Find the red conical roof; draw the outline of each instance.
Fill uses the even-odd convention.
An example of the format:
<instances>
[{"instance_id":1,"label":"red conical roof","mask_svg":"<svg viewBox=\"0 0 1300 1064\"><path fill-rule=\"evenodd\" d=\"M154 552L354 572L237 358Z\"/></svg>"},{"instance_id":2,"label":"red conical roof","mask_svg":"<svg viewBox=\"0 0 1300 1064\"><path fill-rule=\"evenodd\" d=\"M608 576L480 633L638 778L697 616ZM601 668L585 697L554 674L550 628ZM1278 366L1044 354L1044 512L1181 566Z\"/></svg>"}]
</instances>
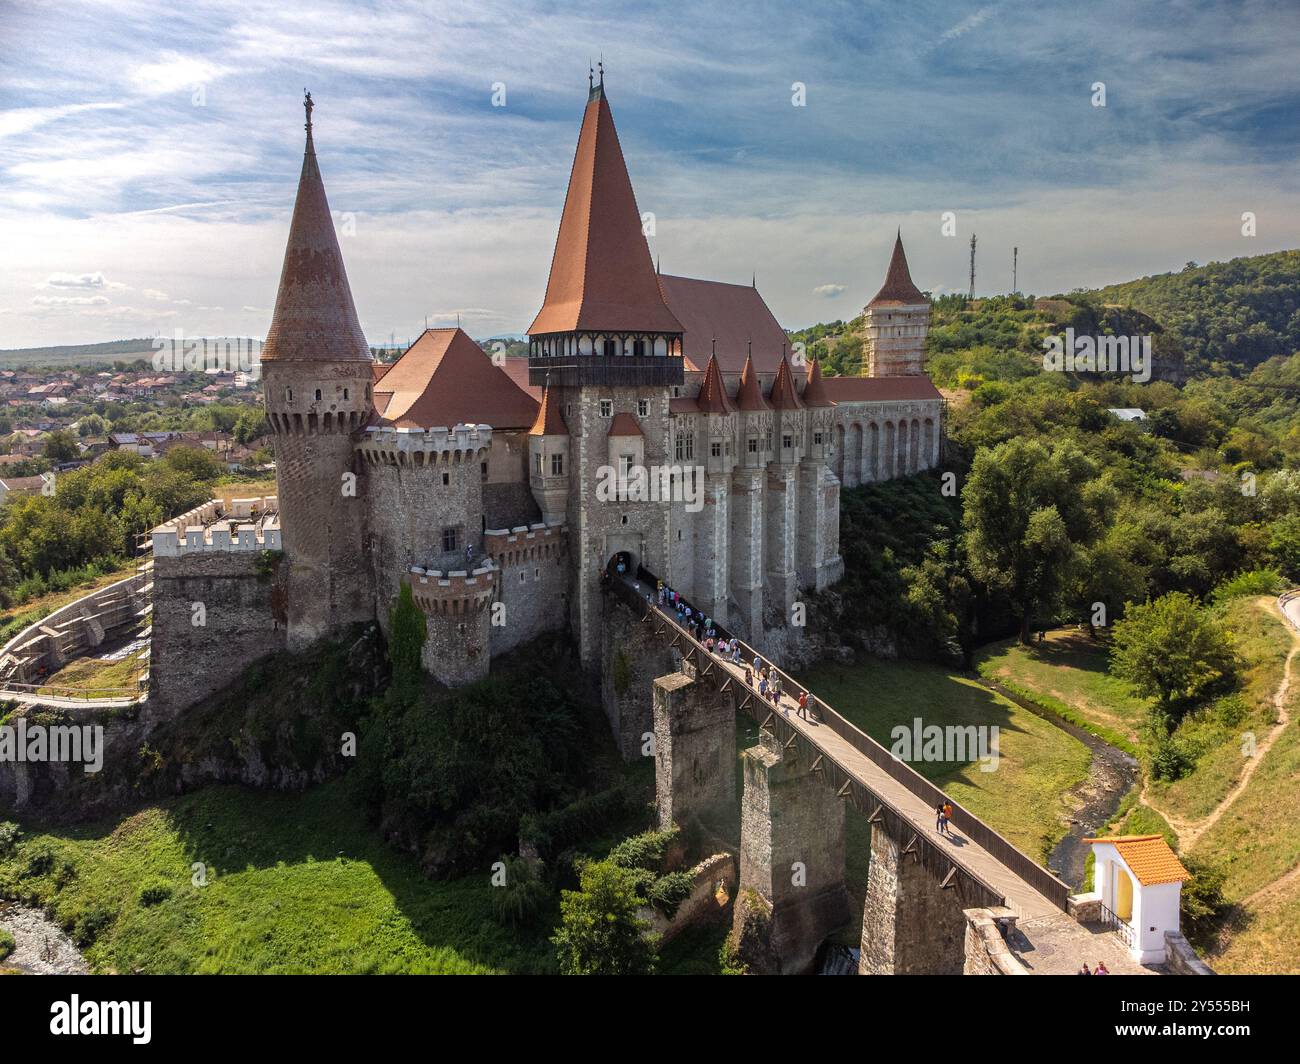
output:
<instances>
[{"instance_id":1,"label":"red conical roof","mask_svg":"<svg viewBox=\"0 0 1300 1064\"><path fill-rule=\"evenodd\" d=\"M926 298L912 282L902 243L900 230L897 237L884 285L867 305L871 306L890 305L914 305L927 303Z\"/></svg>"},{"instance_id":2,"label":"red conical roof","mask_svg":"<svg viewBox=\"0 0 1300 1064\"><path fill-rule=\"evenodd\" d=\"M727 414L733 412L736 408L734 403L728 395L723 380L716 356L712 355L707 365L703 382L697 400L698 407L701 412L717 414Z\"/></svg>"},{"instance_id":3,"label":"red conical roof","mask_svg":"<svg viewBox=\"0 0 1300 1064\"><path fill-rule=\"evenodd\" d=\"M736 401L738 408L743 411L755 411L768 410L769 406L762 394L756 371L753 366L752 357L747 357L742 373Z\"/></svg>"},{"instance_id":4,"label":"red conical roof","mask_svg":"<svg viewBox=\"0 0 1300 1064\"><path fill-rule=\"evenodd\" d=\"M801 409L804 405L799 396L795 387L793 376L788 360L783 357L778 368L770 396L771 405L775 409Z\"/></svg>"},{"instance_id":5,"label":"red conical roof","mask_svg":"<svg viewBox=\"0 0 1300 1064\"><path fill-rule=\"evenodd\" d=\"M560 412L560 405L553 397L549 379L544 388L541 402L538 410L536 419L529 434L534 436L569 435L568 431Z\"/></svg>"},{"instance_id":6,"label":"red conical roof","mask_svg":"<svg viewBox=\"0 0 1300 1064\"><path fill-rule=\"evenodd\" d=\"M804 405L808 407L828 407L836 405L830 398L822 381L822 377L818 361L814 359L810 364L807 377L807 381L802 397Z\"/></svg>"},{"instance_id":7,"label":"red conical roof","mask_svg":"<svg viewBox=\"0 0 1300 1064\"><path fill-rule=\"evenodd\" d=\"M532 335L574 331L611 331L682 332L682 326L666 305L642 229L642 223L609 106L602 87L593 88L583 119L549 277L544 304L528 331Z\"/></svg>"},{"instance_id":8,"label":"red conical roof","mask_svg":"<svg viewBox=\"0 0 1300 1064\"><path fill-rule=\"evenodd\" d=\"M305 152L272 322L262 349L261 361L296 360L328 362L373 361L358 320L313 145L309 108Z\"/></svg>"}]
</instances>

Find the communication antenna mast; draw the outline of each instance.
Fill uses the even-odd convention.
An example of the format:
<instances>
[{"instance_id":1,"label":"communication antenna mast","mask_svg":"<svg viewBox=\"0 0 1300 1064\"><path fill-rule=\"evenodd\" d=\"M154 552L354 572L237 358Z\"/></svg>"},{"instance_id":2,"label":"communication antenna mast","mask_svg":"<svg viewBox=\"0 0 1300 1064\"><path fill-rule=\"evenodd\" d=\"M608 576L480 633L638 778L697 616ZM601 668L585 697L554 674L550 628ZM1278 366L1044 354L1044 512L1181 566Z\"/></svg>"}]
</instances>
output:
<instances>
[{"instance_id":1,"label":"communication antenna mast","mask_svg":"<svg viewBox=\"0 0 1300 1064\"><path fill-rule=\"evenodd\" d=\"M1018 247L1013 247L1013 283L1012 294L1018 294L1017 274L1018 262Z\"/></svg>"},{"instance_id":2,"label":"communication antenna mast","mask_svg":"<svg viewBox=\"0 0 1300 1064\"><path fill-rule=\"evenodd\" d=\"M970 278L969 299L974 300L975 280L975 268L976 238L975 234L972 234L970 244Z\"/></svg>"}]
</instances>

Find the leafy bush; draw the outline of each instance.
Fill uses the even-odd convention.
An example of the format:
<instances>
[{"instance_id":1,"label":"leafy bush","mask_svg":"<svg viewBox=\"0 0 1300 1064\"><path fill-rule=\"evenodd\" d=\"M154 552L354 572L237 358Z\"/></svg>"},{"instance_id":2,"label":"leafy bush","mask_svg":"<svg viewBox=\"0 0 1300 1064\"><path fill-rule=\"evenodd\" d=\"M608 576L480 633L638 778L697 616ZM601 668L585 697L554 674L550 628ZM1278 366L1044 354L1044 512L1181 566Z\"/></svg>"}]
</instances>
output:
<instances>
[{"instance_id":1,"label":"leafy bush","mask_svg":"<svg viewBox=\"0 0 1300 1064\"><path fill-rule=\"evenodd\" d=\"M0 822L0 858L9 856L13 851L21 835L21 831L16 823L8 821Z\"/></svg>"},{"instance_id":2,"label":"leafy bush","mask_svg":"<svg viewBox=\"0 0 1300 1064\"><path fill-rule=\"evenodd\" d=\"M16 946L13 936L0 927L0 963L4 962L13 952Z\"/></svg>"},{"instance_id":3,"label":"leafy bush","mask_svg":"<svg viewBox=\"0 0 1300 1064\"><path fill-rule=\"evenodd\" d=\"M1211 601L1217 604L1240 597L1276 594L1284 588L1286 582L1281 573L1275 569L1265 568L1241 572L1220 584L1211 594Z\"/></svg>"},{"instance_id":4,"label":"leafy bush","mask_svg":"<svg viewBox=\"0 0 1300 1064\"><path fill-rule=\"evenodd\" d=\"M493 887L492 898L493 917L498 923L516 930L525 927L534 925L551 900L552 895L534 863L517 857L508 857L505 861L505 875L504 884Z\"/></svg>"},{"instance_id":5,"label":"leafy bush","mask_svg":"<svg viewBox=\"0 0 1300 1064\"><path fill-rule=\"evenodd\" d=\"M654 941L649 925L639 914L642 902L637 890L635 874L609 861L585 863L580 872L580 890L561 892L561 926L551 941L556 946L560 972L567 975L644 975L653 973L655 964Z\"/></svg>"},{"instance_id":6,"label":"leafy bush","mask_svg":"<svg viewBox=\"0 0 1300 1064\"><path fill-rule=\"evenodd\" d=\"M1227 876L1223 867L1204 859L1181 854L1179 858L1193 877L1182 885L1180 905L1183 931L1191 943L1206 947L1219 922L1230 906L1223 892Z\"/></svg>"},{"instance_id":7,"label":"leafy bush","mask_svg":"<svg viewBox=\"0 0 1300 1064\"><path fill-rule=\"evenodd\" d=\"M86 910L79 918L74 926L72 937L78 947L84 949L92 945L114 921L116 916L115 911L104 905L96 905Z\"/></svg>"},{"instance_id":8,"label":"leafy bush","mask_svg":"<svg viewBox=\"0 0 1300 1064\"><path fill-rule=\"evenodd\" d=\"M650 871L658 871L662 864L665 853L678 834L679 828L675 825L664 831L651 831L629 837L615 847L610 853L608 859L621 867L628 869L642 869Z\"/></svg>"},{"instance_id":9,"label":"leafy bush","mask_svg":"<svg viewBox=\"0 0 1300 1064\"><path fill-rule=\"evenodd\" d=\"M140 888L138 898L140 906L147 908L161 904L172 896L173 890L172 886L164 881L154 880L147 883Z\"/></svg>"},{"instance_id":10,"label":"leafy bush","mask_svg":"<svg viewBox=\"0 0 1300 1064\"><path fill-rule=\"evenodd\" d=\"M678 908L689 896L693 887L693 877L689 871L676 871L657 877L647 890L647 900L668 918L672 919L676 914Z\"/></svg>"}]
</instances>

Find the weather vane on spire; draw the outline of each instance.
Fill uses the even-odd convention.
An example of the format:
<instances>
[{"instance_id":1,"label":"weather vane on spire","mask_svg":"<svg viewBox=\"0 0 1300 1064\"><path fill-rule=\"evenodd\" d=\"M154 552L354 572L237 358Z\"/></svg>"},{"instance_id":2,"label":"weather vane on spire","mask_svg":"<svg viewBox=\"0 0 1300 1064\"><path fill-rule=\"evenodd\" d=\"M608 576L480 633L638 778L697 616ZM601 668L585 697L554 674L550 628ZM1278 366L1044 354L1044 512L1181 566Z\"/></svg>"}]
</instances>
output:
<instances>
[{"instance_id":1,"label":"weather vane on spire","mask_svg":"<svg viewBox=\"0 0 1300 1064\"><path fill-rule=\"evenodd\" d=\"M594 87L594 68L591 64L589 59L589 90Z\"/></svg>"},{"instance_id":2,"label":"weather vane on spire","mask_svg":"<svg viewBox=\"0 0 1300 1064\"><path fill-rule=\"evenodd\" d=\"M599 74L599 84L603 89L603 52L597 65Z\"/></svg>"},{"instance_id":3,"label":"weather vane on spire","mask_svg":"<svg viewBox=\"0 0 1300 1064\"><path fill-rule=\"evenodd\" d=\"M306 117L305 130L310 133L312 126L311 114L314 107L310 92L304 88L304 106Z\"/></svg>"}]
</instances>

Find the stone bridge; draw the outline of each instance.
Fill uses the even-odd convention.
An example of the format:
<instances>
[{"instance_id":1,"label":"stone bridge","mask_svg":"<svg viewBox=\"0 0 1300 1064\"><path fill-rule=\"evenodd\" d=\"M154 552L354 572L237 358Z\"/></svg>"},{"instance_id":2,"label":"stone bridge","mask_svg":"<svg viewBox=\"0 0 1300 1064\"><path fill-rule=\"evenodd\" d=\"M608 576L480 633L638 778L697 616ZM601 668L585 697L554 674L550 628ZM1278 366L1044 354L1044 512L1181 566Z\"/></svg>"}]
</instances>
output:
<instances>
[{"instance_id":1,"label":"stone bridge","mask_svg":"<svg viewBox=\"0 0 1300 1064\"><path fill-rule=\"evenodd\" d=\"M653 703L657 795L661 822L719 824L735 801L735 713L745 712L760 725L760 744L744 752L740 828L740 885L735 919L737 940L767 971L806 972L826 935L850 921L845 881L844 824L846 803L866 817L872 826L870 864L864 911L860 969L861 974L962 973L970 910L994 913L1005 925L1045 918L1067 919L1069 887L979 819L953 801L952 839L935 832L935 809L949 797L824 703L810 698L811 721L798 718L796 701L805 688L764 658L782 679L783 697L776 708L745 683L743 668L710 653L654 601L655 576L642 569L635 578L612 578L608 588L663 642L682 655L681 671L654 680ZM757 651L741 642L743 662L752 661Z\"/></svg>"}]
</instances>

